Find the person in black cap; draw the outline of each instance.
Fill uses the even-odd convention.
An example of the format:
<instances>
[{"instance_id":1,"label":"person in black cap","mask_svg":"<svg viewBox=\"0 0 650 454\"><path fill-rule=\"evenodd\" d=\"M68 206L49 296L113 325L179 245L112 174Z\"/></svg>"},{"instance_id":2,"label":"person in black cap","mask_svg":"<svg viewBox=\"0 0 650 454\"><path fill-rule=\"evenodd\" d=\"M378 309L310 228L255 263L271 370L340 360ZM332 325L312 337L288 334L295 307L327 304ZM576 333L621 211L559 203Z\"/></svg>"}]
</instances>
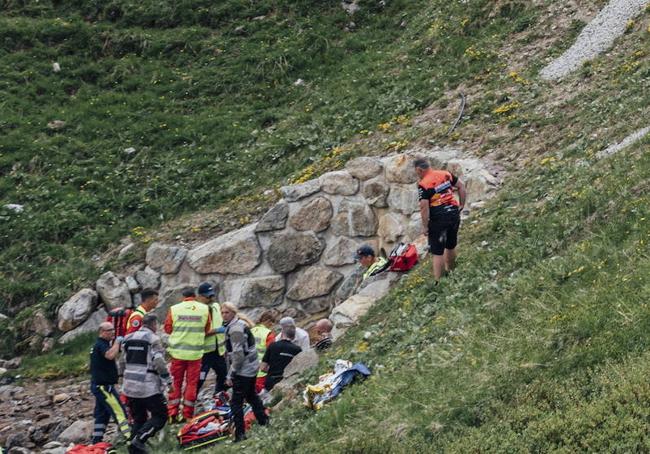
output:
<instances>
[{"instance_id":1,"label":"person in black cap","mask_svg":"<svg viewBox=\"0 0 650 454\"><path fill-rule=\"evenodd\" d=\"M208 282L203 282L198 286L196 300L207 305L211 313L212 329L211 333L205 337L205 351L202 358L201 368L198 385L198 390L200 390L205 381L210 370L214 370L216 376L215 395L226 389L225 380L226 382L227 368L226 361L224 356L225 350L225 331L222 320L219 303L215 301L216 293L214 286Z\"/></svg>"},{"instance_id":2,"label":"person in black cap","mask_svg":"<svg viewBox=\"0 0 650 454\"><path fill-rule=\"evenodd\" d=\"M377 257L373 248L369 245L365 244L358 248L356 252L356 259L366 270L363 275L363 280L375 275L385 270L388 265L388 259L381 257Z\"/></svg>"}]
</instances>

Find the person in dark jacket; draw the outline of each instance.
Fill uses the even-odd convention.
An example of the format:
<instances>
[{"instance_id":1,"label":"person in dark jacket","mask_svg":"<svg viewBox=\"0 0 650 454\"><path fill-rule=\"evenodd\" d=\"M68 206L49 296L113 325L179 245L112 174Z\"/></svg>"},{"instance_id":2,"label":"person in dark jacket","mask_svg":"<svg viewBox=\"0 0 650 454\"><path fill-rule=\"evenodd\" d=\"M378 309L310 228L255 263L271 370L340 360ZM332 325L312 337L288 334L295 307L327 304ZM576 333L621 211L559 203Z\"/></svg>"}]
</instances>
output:
<instances>
[{"instance_id":1,"label":"person in dark jacket","mask_svg":"<svg viewBox=\"0 0 650 454\"><path fill-rule=\"evenodd\" d=\"M264 407L255 390L256 375L259 369L255 339L251 331L253 323L241 314L238 314L237 309L232 303L224 302L221 306L221 313L225 329L228 370L226 385L233 387L233 395L231 401L231 406L235 427L235 442L243 441L245 437L245 428L243 408L244 399L250 404L257 420L260 425L267 425L268 419Z\"/></svg>"},{"instance_id":2,"label":"person in dark jacket","mask_svg":"<svg viewBox=\"0 0 650 454\"><path fill-rule=\"evenodd\" d=\"M282 326L282 339L271 344L266 351L262 360L260 367L262 371L267 372L267 377L265 383L265 390L270 391L276 384L282 380L284 371L287 366L292 360L297 355L303 350L293 343L296 331L296 327L291 325Z\"/></svg>"},{"instance_id":3,"label":"person in dark jacket","mask_svg":"<svg viewBox=\"0 0 650 454\"><path fill-rule=\"evenodd\" d=\"M115 330L111 322L103 322L99 328L99 334L90 354L91 391L95 398L94 419L94 426L92 436L92 444L102 442L107 425L112 417L118 425L118 429L127 440L131 437L130 428L125 410L120 401L116 388L118 380L118 372L115 360L120 350L120 345L124 338L115 338Z\"/></svg>"}]
</instances>

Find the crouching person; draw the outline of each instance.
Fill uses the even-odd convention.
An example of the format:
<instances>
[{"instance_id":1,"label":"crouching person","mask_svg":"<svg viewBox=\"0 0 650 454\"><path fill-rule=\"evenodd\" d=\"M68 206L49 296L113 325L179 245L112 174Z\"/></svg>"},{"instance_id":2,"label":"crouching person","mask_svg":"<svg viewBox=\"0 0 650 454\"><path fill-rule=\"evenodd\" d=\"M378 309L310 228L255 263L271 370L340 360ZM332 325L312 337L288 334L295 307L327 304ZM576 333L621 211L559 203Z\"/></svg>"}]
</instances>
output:
<instances>
[{"instance_id":1,"label":"crouching person","mask_svg":"<svg viewBox=\"0 0 650 454\"><path fill-rule=\"evenodd\" d=\"M121 357L119 364L123 377L123 393L129 398L129 406L133 420L132 432L133 436L128 447L129 453L147 453L145 442L158 431L163 428L167 420L167 404L164 393L171 381L164 357L164 350L160 338L155 334L157 330L157 317L152 314L146 314L142 320L142 326L140 330L126 336L123 345L124 352Z\"/></svg>"},{"instance_id":2,"label":"crouching person","mask_svg":"<svg viewBox=\"0 0 650 454\"><path fill-rule=\"evenodd\" d=\"M253 324L242 315L238 314L237 309L232 303L226 302L221 304L221 314L226 330L225 335L228 369L226 385L233 387L233 395L231 401L231 406L235 427L235 443L245 439L245 427L243 405L245 400L250 404L257 420L260 425L267 425L268 419L264 407L255 390L256 377L259 369L259 365L255 338L251 330Z\"/></svg>"}]
</instances>

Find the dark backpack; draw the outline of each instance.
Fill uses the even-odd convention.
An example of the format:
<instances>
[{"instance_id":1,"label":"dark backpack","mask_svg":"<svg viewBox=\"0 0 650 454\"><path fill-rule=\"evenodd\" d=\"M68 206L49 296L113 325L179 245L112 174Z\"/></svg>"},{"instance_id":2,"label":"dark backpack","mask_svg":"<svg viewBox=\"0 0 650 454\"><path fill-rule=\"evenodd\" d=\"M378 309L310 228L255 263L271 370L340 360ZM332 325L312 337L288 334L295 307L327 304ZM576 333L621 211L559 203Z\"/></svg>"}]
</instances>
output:
<instances>
[{"instance_id":1,"label":"dark backpack","mask_svg":"<svg viewBox=\"0 0 650 454\"><path fill-rule=\"evenodd\" d=\"M417 250L414 244L408 244L400 243L395 246L389 255L388 259L389 261L388 271L397 271L401 272L408 271L414 267L418 262L419 257L418 256Z\"/></svg>"}]
</instances>

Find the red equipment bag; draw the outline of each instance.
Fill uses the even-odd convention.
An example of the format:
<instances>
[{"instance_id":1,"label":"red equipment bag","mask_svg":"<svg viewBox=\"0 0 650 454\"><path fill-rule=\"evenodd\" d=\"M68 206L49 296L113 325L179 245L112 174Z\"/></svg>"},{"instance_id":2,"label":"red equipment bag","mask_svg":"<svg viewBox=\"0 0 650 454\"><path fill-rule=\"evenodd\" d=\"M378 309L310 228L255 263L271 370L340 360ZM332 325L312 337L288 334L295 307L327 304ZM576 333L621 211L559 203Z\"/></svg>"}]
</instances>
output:
<instances>
[{"instance_id":1,"label":"red equipment bag","mask_svg":"<svg viewBox=\"0 0 650 454\"><path fill-rule=\"evenodd\" d=\"M391 271L397 271L401 272L408 271L414 267L418 262L419 257L418 256L417 250L414 244L409 244L399 243L391 252L388 258L390 264L388 270Z\"/></svg>"},{"instance_id":2,"label":"red equipment bag","mask_svg":"<svg viewBox=\"0 0 650 454\"><path fill-rule=\"evenodd\" d=\"M113 448L111 444L106 442L101 442L91 445L83 445L79 444L74 446L66 451L66 454L113 454L116 452Z\"/></svg>"},{"instance_id":3,"label":"red equipment bag","mask_svg":"<svg viewBox=\"0 0 650 454\"><path fill-rule=\"evenodd\" d=\"M113 324L113 326L115 329L115 337L120 337L118 336L125 337L127 329L127 325L129 318L133 311L131 309L118 308L111 310L108 314L107 321Z\"/></svg>"}]
</instances>

